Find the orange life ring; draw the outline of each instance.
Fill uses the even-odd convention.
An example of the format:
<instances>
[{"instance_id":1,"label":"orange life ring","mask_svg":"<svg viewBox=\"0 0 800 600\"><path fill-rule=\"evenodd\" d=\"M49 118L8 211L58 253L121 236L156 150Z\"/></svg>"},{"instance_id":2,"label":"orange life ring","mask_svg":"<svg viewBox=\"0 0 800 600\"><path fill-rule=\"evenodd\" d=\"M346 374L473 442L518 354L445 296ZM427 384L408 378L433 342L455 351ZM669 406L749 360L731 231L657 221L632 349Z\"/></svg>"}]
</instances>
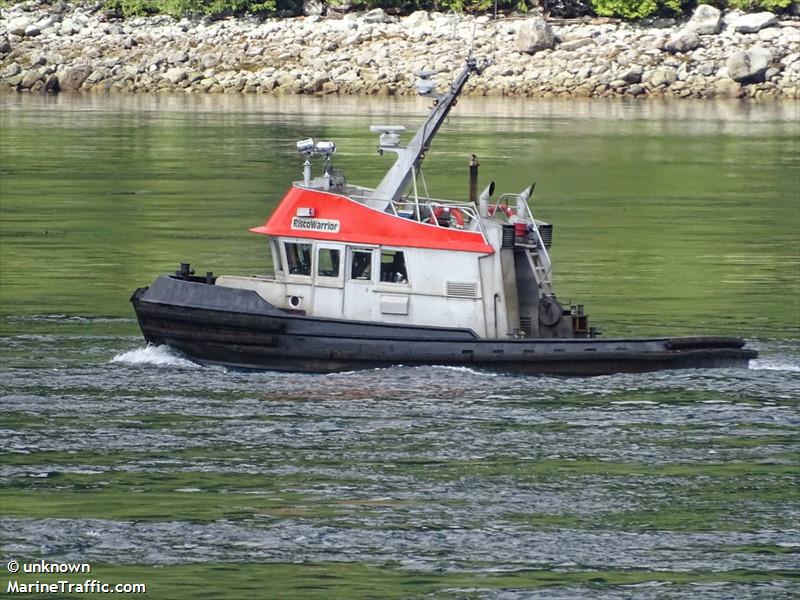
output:
<instances>
[{"instance_id":1,"label":"orange life ring","mask_svg":"<svg viewBox=\"0 0 800 600\"><path fill-rule=\"evenodd\" d=\"M448 209L451 217L455 218L457 226L458 227L463 229L465 221L463 213L457 208L452 207ZM439 221L439 217L444 214L447 209L444 207L438 207L432 211L432 216L436 223L440 222Z\"/></svg>"},{"instance_id":2,"label":"orange life ring","mask_svg":"<svg viewBox=\"0 0 800 600\"><path fill-rule=\"evenodd\" d=\"M508 218L516 214L516 209L512 207L508 206L504 204L500 204L496 206L490 206L487 210L488 216L493 216L497 210L498 211L503 212Z\"/></svg>"}]
</instances>

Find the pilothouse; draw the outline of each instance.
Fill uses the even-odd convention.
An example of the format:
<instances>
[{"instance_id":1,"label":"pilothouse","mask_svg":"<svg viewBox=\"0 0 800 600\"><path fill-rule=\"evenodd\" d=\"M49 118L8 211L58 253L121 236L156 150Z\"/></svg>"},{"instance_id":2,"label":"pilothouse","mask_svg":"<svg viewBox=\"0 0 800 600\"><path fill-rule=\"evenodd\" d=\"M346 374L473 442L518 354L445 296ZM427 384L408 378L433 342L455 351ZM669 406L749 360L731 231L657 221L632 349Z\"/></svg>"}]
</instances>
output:
<instances>
[{"instance_id":1,"label":"pilothouse","mask_svg":"<svg viewBox=\"0 0 800 600\"><path fill-rule=\"evenodd\" d=\"M197 277L186 263L176 274L160 276L150 287L137 289L132 299L145 338L153 344L167 344L199 362L241 368L321 372L403 364L457 364L519 372L586 375L671 368L745 366L756 354L737 338L717 337L601 339L590 325L582 305L562 305L556 297L549 249L553 238L553 226L535 218L530 204L534 188L495 195L494 181L478 194L476 156L470 162L470 192L467 198L445 200L430 196L420 171L424 157L470 76L481 73L483 66L471 57L444 94L437 94L432 72L419 73L418 92L433 98L433 106L426 120L404 145L405 126L373 124L371 131L379 135L377 151L397 155L392 165L376 188L353 185L334 164L335 142L308 138L296 142L302 161L302 179L293 184L266 223L250 230L269 237L274 271L266 275Z\"/></svg>"}]
</instances>

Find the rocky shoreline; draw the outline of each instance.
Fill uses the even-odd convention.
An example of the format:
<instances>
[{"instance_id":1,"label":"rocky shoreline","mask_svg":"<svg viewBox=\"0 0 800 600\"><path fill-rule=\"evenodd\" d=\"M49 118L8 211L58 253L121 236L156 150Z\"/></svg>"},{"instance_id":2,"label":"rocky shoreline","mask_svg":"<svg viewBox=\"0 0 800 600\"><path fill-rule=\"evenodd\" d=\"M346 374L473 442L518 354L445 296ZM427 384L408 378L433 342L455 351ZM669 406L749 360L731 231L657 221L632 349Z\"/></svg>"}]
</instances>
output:
<instances>
[{"instance_id":1,"label":"rocky shoreline","mask_svg":"<svg viewBox=\"0 0 800 600\"><path fill-rule=\"evenodd\" d=\"M397 95L414 93L415 72L427 68L448 74L461 66L471 45L476 56L493 60L482 77L471 79L464 93L479 96L580 97L800 98L800 17L779 17L771 13L723 13L709 5L700 5L688 21L681 23L662 19L647 26L602 19L578 21L547 21L535 16L497 19L417 12L403 18L391 17L378 8L367 13L275 19L177 20L167 16L115 19L93 5L43 4L32 2L2 8L0 24L0 90L23 92L149 92Z\"/></svg>"}]
</instances>

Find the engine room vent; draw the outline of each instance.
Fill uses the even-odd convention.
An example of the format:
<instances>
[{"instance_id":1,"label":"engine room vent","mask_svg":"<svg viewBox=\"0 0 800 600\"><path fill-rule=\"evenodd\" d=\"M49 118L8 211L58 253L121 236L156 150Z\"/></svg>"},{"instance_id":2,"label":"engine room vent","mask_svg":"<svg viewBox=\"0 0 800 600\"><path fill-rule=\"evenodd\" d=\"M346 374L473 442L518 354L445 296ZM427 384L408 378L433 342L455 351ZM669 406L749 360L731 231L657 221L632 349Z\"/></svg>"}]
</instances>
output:
<instances>
[{"instance_id":1,"label":"engine room vent","mask_svg":"<svg viewBox=\"0 0 800 600\"><path fill-rule=\"evenodd\" d=\"M473 282L452 282L448 281L446 284L446 295L448 296L464 298L478 298L477 287L477 283Z\"/></svg>"},{"instance_id":2,"label":"engine room vent","mask_svg":"<svg viewBox=\"0 0 800 600\"><path fill-rule=\"evenodd\" d=\"M550 248L552 244L553 228L552 224L537 222L537 226L539 230L540 235L544 244L546 248Z\"/></svg>"}]
</instances>

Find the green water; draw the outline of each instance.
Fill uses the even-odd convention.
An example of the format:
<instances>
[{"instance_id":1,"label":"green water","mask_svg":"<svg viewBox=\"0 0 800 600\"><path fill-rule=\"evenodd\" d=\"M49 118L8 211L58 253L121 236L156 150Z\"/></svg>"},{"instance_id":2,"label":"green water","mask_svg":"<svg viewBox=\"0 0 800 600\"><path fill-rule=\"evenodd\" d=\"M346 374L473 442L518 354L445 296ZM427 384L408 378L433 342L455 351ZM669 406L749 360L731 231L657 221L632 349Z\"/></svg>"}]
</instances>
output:
<instances>
[{"instance_id":1,"label":"green water","mask_svg":"<svg viewBox=\"0 0 800 600\"><path fill-rule=\"evenodd\" d=\"M499 193L518 192L535 180L537 217L554 223L555 285L560 298L582 303L605 335L740 334L761 353L749 370L685 371L575 379L517 377L432 366L329 375L245 373L198 367L162 348L145 347L128 302L131 291L188 260L201 272L248 273L269 271L265 239L246 230L263 222L302 167L293 143L307 136L337 141L336 161L354 184L377 184L391 158L377 156L369 124L417 124L426 102L323 98L0 96L0 588L13 579L3 566L10 560L90 562L93 578L109 583L142 582L152 598L483 598L494 600L600 598L792 598L800 581L798 378L800 365L800 134L796 104L460 102L425 162L427 184L433 196L465 197L469 153L480 156L482 183L496 179ZM15 581L52 581L55 577L26 574Z\"/></svg>"},{"instance_id":2,"label":"green water","mask_svg":"<svg viewBox=\"0 0 800 600\"><path fill-rule=\"evenodd\" d=\"M695 332L738 333L750 337L797 337L800 308L800 141L797 105L561 103L506 101L495 103L463 101L445 126L426 163L425 178L432 195L463 197L466 192L466 162L470 152L480 155L482 182L497 181L498 193L517 192L536 181L536 215L555 224L553 259L559 297L583 304L606 335L652 335ZM3 315L46 314L130 316L127 294L185 260L205 271L245 273L268 271L264 239L245 230L263 222L301 169L293 142L309 135L338 142L336 161L351 181L374 186L391 160L374 155L376 139L367 126L388 122L415 125L426 108L424 102L405 99L390 103L369 100L242 98L235 97L37 98L4 96L0 115L2 174L2 281L0 305Z\"/></svg>"}]
</instances>

